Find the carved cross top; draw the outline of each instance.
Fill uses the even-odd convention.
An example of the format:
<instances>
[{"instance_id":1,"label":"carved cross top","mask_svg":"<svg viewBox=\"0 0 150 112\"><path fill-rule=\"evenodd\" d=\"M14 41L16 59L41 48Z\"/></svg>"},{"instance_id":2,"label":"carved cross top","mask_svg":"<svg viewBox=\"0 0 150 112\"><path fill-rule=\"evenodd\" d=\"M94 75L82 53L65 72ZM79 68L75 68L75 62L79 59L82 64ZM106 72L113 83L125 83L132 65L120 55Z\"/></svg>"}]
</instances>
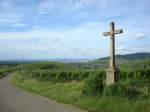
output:
<instances>
[{"instance_id":1,"label":"carved cross top","mask_svg":"<svg viewBox=\"0 0 150 112\"><path fill-rule=\"evenodd\" d=\"M116 30L115 31L115 27L114 22L111 22L110 25L110 32L106 32L102 34L105 36L109 36L109 34L111 38L110 47L110 66L109 64L110 68L115 68L115 38L114 38L116 33L117 34L123 33L123 30L122 29Z\"/></svg>"},{"instance_id":2,"label":"carved cross top","mask_svg":"<svg viewBox=\"0 0 150 112\"><path fill-rule=\"evenodd\" d=\"M114 37L115 34L119 34L124 32L123 31L122 29L116 30L115 31L115 26L114 22L111 22L110 25L110 32L104 32L103 34L104 36L108 36L111 35L109 36Z\"/></svg>"}]
</instances>

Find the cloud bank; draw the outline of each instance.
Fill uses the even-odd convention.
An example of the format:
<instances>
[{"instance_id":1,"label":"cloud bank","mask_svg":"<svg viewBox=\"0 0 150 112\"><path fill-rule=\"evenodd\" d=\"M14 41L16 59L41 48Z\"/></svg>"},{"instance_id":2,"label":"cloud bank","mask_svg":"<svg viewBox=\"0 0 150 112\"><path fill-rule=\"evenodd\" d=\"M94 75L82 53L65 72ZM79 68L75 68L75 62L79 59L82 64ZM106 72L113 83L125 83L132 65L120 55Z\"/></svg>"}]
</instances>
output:
<instances>
[{"instance_id":1,"label":"cloud bank","mask_svg":"<svg viewBox=\"0 0 150 112\"><path fill-rule=\"evenodd\" d=\"M27 58L67 58L97 58L105 56L108 56L109 50L109 37L103 37L102 33L109 30L109 21L116 21L116 28L120 28L124 30L124 34L116 35L116 53L120 53L122 54L126 53L139 52L150 52L149 43L150 40L148 36L150 33L150 25L149 20L150 16L149 7L149 0L135 0L131 1L123 0L125 1L115 0L63 0L30 0L30 2L25 0L17 1L19 0L1 0L0 7L0 48L1 52L0 53L1 59L17 59L23 55Z\"/></svg>"}]
</instances>

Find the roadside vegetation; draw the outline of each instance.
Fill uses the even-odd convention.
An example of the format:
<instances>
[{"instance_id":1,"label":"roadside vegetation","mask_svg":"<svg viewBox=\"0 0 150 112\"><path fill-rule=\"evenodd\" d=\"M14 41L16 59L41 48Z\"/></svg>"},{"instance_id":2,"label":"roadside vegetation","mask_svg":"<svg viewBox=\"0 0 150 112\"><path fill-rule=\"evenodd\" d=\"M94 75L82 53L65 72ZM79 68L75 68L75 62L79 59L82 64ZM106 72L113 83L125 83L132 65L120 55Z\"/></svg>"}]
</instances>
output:
<instances>
[{"instance_id":1,"label":"roadside vegetation","mask_svg":"<svg viewBox=\"0 0 150 112\"><path fill-rule=\"evenodd\" d=\"M17 67L15 66L0 66L0 78L8 74L9 73L13 72L13 71L17 70Z\"/></svg>"},{"instance_id":2,"label":"roadside vegetation","mask_svg":"<svg viewBox=\"0 0 150 112\"><path fill-rule=\"evenodd\" d=\"M121 63L120 82L106 87L105 82L105 77L106 73L100 69L92 67L89 68L85 68L85 62L82 67L82 63L79 67L79 63L72 64L68 64L52 62L46 62L30 64L25 65L23 72L18 71L12 80L13 84L21 88L30 92L38 94L63 103L75 105L76 106L89 111L90 112L150 112L150 71L149 60L148 59L139 61L134 61L131 63ZM135 65L133 70L131 68ZM87 66L89 67L89 62Z\"/></svg>"}]
</instances>

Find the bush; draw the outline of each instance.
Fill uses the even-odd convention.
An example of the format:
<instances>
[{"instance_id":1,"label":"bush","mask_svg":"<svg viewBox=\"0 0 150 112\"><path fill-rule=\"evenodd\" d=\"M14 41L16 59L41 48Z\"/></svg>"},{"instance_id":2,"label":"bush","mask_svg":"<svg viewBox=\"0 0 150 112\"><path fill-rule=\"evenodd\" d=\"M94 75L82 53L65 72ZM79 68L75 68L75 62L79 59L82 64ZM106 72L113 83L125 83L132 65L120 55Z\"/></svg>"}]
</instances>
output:
<instances>
[{"instance_id":1,"label":"bush","mask_svg":"<svg viewBox=\"0 0 150 112\"><path fill-rule=\"evenodd\" d=\"M143 80L131 79L125 82L122 81L122 82L115 83L114 85L106 86L104 89L103 94L107 96L123 96L130 99L135 99L145 97L149 95L150 95L150 84L148 80Z\"/></svg>"},{"instance_id":2,"label":"bush","mask_svg":"<svg viewBox=\"0 0 150 112\"><path fill-rule=\"evenodd\" d=\"M14 68L12 67L13 68L9 67L11 68L0 68L0 77L4 76L8 73L10 73L16 70L15 66Z\"/></svg>"},{"instance_id":3,"label":"bush","mask_svg":"<svg viewBox=\"0 0 150 112\"><path fill-rule=\"evenodd\" d=\"M128 79L134 76L134 72L132 71L121 71L120 74L120 78L123 79Z\"/></svg>"},{"instance_id":4,"label":"bush","mask_svg":"<svg viewBox=\"0 0 150 112\"><path fill-rule=\"evenodd\" d=\"M139 96L135 94L139 93L141 95L139 97L147 96L150 95L150 81L146 79L139 80L131 79L129 83L130 85L129 89L128 87L129 90L127 90L127 93L126 95L130 97L130 94L127 94L130 93L130 91L135 91L135 90L139 92L136 93L132 92L132 93L136 95L133 96Z\"/></svg>"},{"instance_id":5,"label":"bush","mask_svg":"<svg viewBox=\"0 0 150 112\"><path fill-rule=\"evenodd\" d=\"M141 94L141 93L138 89L130 87L128 89L127 87L125 91L124 92L124 96L128 98L129 99L135 99L136 98L137 99Z\"/></svg>"},{"instance_id":6,"label":"bush","mask_svg":"<svg viewBox=\"0 0 150 112\"><path fill-rule=\"evenodd\" d=\"M92 75L100 73L98 72L102 73L103 72L96 70L98 71L90 70L35 70L37 71L31 70L26 70L25 72L24 70L24 75L31 78L44 81L61 81L59 82L72 81L74 80L79 81L84 80L90 76L88 75ZM103 73L105 73L104 71Z\"/></svg>"},{"instance_id":7,"label":"bush","mask_svg":"<svg viewBox=\"0 0 150 112\"><path fill-rule=\"evenodd\" d=\"M126 87L125 84L118 83L114 83L116 84L110 85L105 87L103 94L109 96L123 96L125 91L126 91Z\"/></svg>"},{"instance_id":8,"label":"bush","mask_svg":"<svg viewBox=\"0 0 150 112\"><path fill-rule=\"evenodd\" d=\"M120 76L123 80L124 79L134 78L138 80L143 79L150 79L150 69L148 68L146 69L137 69L133 71L122 71L120 72Z\"/></svg>"},{"instance_id":9,"label":"bush","mask_svg":"<svg viewBox=\"0 0 150 112\"><path fill-rule=\"evenodd\" d=\"M103 81L104 77L104 73L101 72L101 73L95 75L91 75L85 80L82 92L84 95L92 95L96 96L97 95L101 95L103 91L104 87L104 79Z\"/></svg>"}]
</instances>

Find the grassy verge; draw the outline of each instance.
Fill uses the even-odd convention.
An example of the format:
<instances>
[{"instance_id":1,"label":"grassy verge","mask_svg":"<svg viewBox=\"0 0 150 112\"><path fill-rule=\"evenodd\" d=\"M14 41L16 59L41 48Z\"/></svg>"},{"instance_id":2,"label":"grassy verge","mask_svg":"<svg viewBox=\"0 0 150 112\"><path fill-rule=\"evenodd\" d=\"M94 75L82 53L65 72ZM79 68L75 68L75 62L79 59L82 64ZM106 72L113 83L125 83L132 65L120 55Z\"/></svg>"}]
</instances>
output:
<instances>
[{"instance_id":1,"label":"grassy verge","mask_svg":"<svg viewBox=\"0 0 150 112\"><path fill-rule=\"evenodd\" d=\"M0 68L0 78L1 78L8 74L9 73L13 72L14 71L16 70L13 68Z\"/></svg>"},{"instance_id":2,"label":"grassy verge","mask_svg":"<svg viewBox=\"0 0 150 112\"><path fill-rule=\"evenodd\" d=\"M39 81L32 79L28 78L24 78L24 77L18 74L17 74L13 77L12 82L12 83L20 88L30 92L38 94L42 96L49 97L47 98L53 99L57 101L65 103L74 105L83 109L85 109L89 111L90 112L150 112L150 98L138 100L131 100L121 97L112 97L100 96L102 97L86 96L82 95L81 90L82 90L83 82L71 81L73 82L59 83L47 82Z\"/></svg>"}]
</instances>

